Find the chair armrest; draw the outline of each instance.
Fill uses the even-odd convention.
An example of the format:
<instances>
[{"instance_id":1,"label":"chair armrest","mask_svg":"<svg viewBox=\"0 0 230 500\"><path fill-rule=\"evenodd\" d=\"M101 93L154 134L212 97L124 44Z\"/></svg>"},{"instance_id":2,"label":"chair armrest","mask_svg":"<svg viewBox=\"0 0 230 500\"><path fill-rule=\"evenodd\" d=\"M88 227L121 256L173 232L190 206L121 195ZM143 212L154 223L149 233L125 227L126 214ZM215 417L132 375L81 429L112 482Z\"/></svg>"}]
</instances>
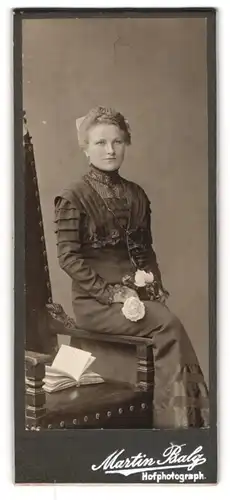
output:
<instances>
[{"instance_id":1,"label":"chair armrest","mask_svg":"<svg viewBox=\"0 0 230 500\"><path fill-rule=\"evenodd\" d=\"M53 303L46 305L49 317L49 325L50 331L57 334L66 335L81 340L89 340L95 342L105 342L119 344L127 344L136 346L137 364L137 379L136 386L143 391L153 391L154 379L154 367L153 360L152 339L147 338L121 335L97 334L96 333L77 328L75 321L66 314L62 306L58 304Z\"/></svg>"},{"instance_id":2,"label":"chair armrest","mask_svg":"<svg viewBox=\"0 0 230 500\"><path fill-rule=\"evenodd\" d=\"M52 363L53 359L53 355L45 354L26 350L25 353L25 360L26 368L29 369L35 368L39 365L43 365Z\"/></svg>"}]
</instances>

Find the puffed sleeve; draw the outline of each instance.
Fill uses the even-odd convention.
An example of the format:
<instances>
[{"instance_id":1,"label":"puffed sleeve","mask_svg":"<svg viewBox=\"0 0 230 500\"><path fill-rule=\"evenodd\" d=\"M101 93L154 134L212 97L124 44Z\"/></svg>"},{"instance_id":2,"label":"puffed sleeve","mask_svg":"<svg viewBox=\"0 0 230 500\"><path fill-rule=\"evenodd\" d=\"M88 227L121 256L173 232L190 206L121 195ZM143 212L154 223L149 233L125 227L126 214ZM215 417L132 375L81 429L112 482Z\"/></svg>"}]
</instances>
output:
<instances>
[{"instance_id":1,"label":"puffed sleeve","mask_svg":"<svg viewBox=\"0 0 230 500\"><path fill-rule=\"evenodd\" d=\"M55 198L55 231L57 239L57 254L60 266L72 279L77 281L81 287L87 294L103 304L112 304L114 292L114 287L108 283L100 276L86 263L82 254L82 249L80 233L81 231L81 221L84 216L84 211L80 204L76 204L71 201L60 196Z\"/></svg>"}]
</instances>

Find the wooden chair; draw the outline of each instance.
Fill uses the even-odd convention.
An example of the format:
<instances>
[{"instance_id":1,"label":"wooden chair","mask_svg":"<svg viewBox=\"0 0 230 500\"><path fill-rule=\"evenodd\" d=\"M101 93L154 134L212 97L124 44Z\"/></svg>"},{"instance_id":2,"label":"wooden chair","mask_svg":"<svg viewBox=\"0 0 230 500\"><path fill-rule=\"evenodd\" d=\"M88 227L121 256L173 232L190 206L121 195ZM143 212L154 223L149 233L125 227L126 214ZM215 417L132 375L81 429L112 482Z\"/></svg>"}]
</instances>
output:
<instances>
[{"instance_id":1,"label":"wooden chair","mask_svg":"<svg viewBox=\"0 0 230 500\"><path fill-rule=\"evenodd\" d=\"M79 428L149 428L153 427L152 412L154 374L151 340L127 336L96 334L78 329L73 319L66 315L61 305L53 303L46 249L40 200L33 147L24 114L25 190L25 230L26 234L25 249L26 255L25 288L26 310L25 361L25 424L27 430ZM71 388L47 395L43 389L43 381L46 364L51 364L58 349L58 334L70 336L73 344L91 351L97 358L93 368L103 376L105 383L96 385Z\"/></svg>"}]
</instances>

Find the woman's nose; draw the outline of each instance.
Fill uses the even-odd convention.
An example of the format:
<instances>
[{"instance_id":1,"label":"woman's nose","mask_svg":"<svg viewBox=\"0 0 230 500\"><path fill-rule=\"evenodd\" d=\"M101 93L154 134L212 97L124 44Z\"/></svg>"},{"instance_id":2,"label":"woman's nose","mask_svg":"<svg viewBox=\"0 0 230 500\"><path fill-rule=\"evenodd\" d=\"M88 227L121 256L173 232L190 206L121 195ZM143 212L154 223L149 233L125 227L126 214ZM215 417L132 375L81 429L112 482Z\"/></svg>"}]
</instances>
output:
<instances>
[{"instance_id":1,"label":"woman's nose","mask_svg":"<svg viewBox=\"0 0 230 500\"><path fill-rule=\"evenodd\" d=\"M106 149L107 153L112 154L114 153L114 148L113 144L107 143L106 145Z\"/></svg>"}]
</instances>

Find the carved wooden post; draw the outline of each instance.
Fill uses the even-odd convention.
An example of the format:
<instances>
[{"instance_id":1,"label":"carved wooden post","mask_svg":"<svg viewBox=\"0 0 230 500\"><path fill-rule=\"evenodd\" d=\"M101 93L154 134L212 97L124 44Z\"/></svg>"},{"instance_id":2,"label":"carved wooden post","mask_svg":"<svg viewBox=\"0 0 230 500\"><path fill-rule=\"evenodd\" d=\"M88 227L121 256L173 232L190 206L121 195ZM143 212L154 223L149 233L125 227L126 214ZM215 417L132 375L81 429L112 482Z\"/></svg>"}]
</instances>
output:
<instances>
[{"instance_id":1,"label":"carved wooden post","mask_svg":"<svg viewBox=\"0 0 230 500\"><path fill-rule=\"evenodd\" d=\"M146 423L148 427L152 428L153 424L153 413L154 381L154 373L153 350L151 345L140 344L142 345L137 346L137 386L141 392L145 391L146 397L146 402L141 405L143 409L147 407L148 411L146 412L147 418Z\"/></svg>"},{"instance_id":2,"label":"carved wooden post","mask_svg":"<svg viewBox=\"0 0 230 500\"><path fill-rule=\"evenodd\" d=\"M137 347L137 356L138 360L137 373L137 385L141 390L146 392L150 391L153 396L154 380L154 372L153 353L151 345L146 345L142 344Z\"/></svg>"},{"instance_id":3,"label":"carved wooden post","mask_svg":"<svg viewBox=\"0 0 230 500\"><path fill-rule=\"evenodd\" d=\"M29 351L26 351L25 356L25 390L25 405L26 413L25 417L26 421L26 428L33 430L39 430L39 425L46 412L46 399L45 392L43 388L43 379L45 375L45 364L52 362L52 357L48 355L41 354Z\"/></svg>"}]
</instances>

